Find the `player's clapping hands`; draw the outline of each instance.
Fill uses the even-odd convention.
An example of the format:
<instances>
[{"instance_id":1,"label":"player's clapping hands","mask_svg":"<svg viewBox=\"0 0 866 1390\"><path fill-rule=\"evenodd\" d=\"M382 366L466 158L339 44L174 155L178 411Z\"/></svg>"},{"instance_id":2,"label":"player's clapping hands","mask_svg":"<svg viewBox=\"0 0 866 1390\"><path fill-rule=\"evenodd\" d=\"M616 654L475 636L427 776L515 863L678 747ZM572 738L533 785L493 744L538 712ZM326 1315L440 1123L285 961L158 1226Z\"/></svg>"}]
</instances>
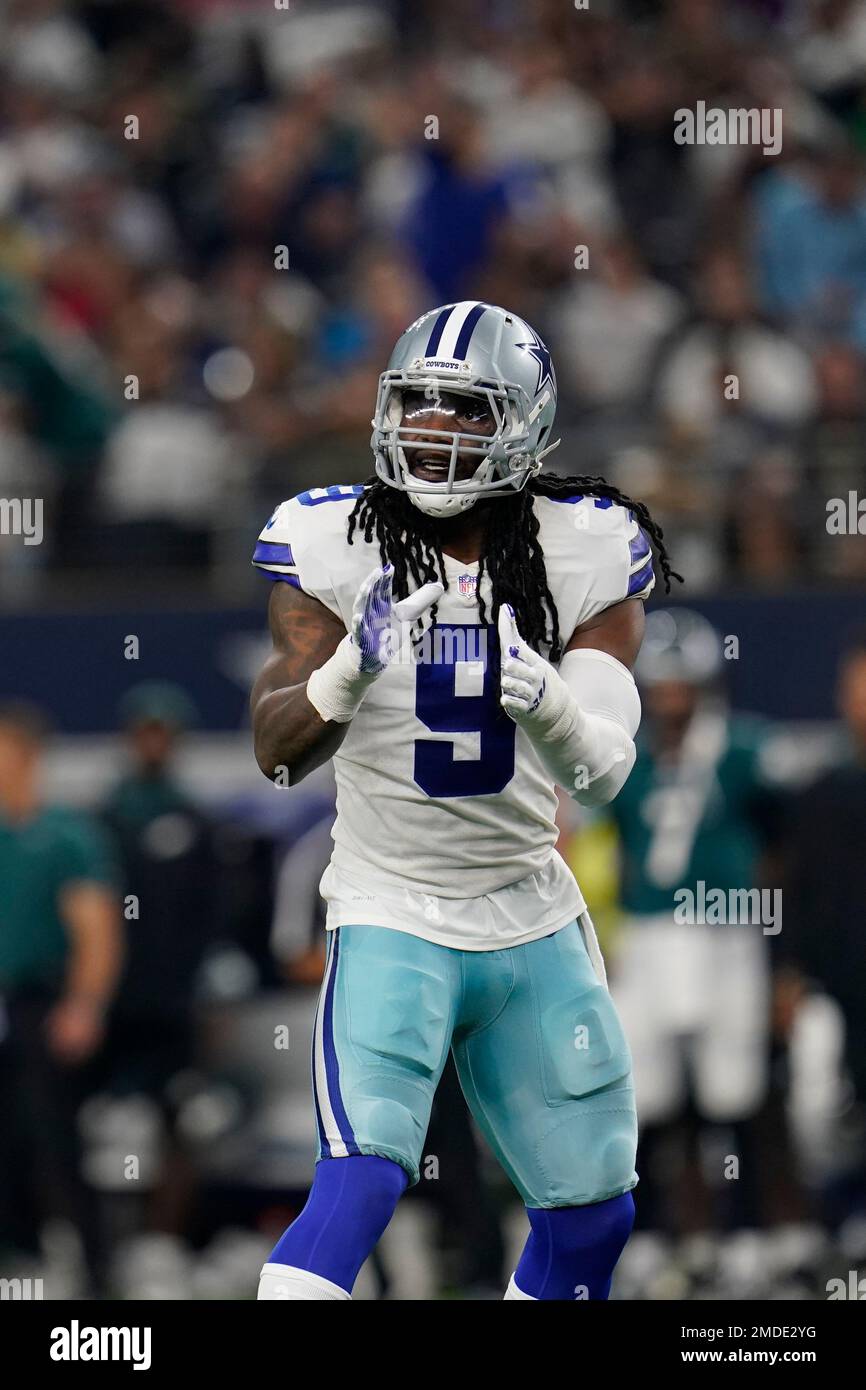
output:
<instances>
[{"instance_id":1,"label":"player's clapping hands","mask_svg":"<svg viewBox=\"0 0 866 1390\"><path fill-rule=\"evenodd\" d=\"M440 599L444 589L441 583L429 582L407 597L395 603L392 598L393 566L388 564L373 571L362 584L355 599L348 633L340 642L331 658L311 674L306 684L307 699L325 722L345 723L353 718L369 689L397 655L413 623Z\"/></svg>"},{"instance_id":2,"label":"player's clapping hands","mask_svg":"<svg viewBox=\"0 0 866 1390\"><path fill-rule=\"evenodd\" d=\"M499 609L498 621L501 661L501 705L512 719L522 724L538 713L547 693L549 677L555 673L549 663L525 643L518 630L513 610L510 605L503 604Z\"/></svg>"},{"instance_id":3,"label":"player's clapping hands","mask_svg":"<svg viewBox=\"0 0 866 1390\"><path fill-rule=\"evenodd\" d=\"M568 668L565 676L522 640L510 605L501 605L498 617L501 659L501 706L529 737L555 782L570 792L582 805L602 805L612 800L625 781L635 761L634 735L639 724L640 704L632 676L627 668L600 649L567 650L562 665Z\"/></svg>"},{"instance_id":4,"label":"player's clapping hands","mask_svg":"<svg viewBox=\"0 0 866 1390\"><path fill-rule=\"evenodd\" d=\"M354 603L350 635L351 643L357 655L359 672L366 675L380 675L398 653L405 635L415 621L441 598L444 591L441 583L429 582L407 597L395 603L392 596L393 566L388 564L373 571L362 584Z\"/></svg>"}]
</instances>

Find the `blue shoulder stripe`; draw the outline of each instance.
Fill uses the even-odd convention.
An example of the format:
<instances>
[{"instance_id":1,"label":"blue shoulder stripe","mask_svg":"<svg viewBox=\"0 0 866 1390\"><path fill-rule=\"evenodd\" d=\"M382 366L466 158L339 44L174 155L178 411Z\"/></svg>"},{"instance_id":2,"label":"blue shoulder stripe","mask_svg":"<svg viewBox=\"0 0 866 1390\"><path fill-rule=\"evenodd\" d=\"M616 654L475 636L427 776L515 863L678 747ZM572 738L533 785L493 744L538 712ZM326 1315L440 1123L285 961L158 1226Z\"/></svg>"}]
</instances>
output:
<instances>
[{"instance_id":1,"label":"blue shoulder stripe","mask_svg":"<svg viewBox=\"0 0 866 1390\"><path fill-rule=\"evenodd\" d=\"M652 561L651 558L644 567L630 576L627 592L627 596L633 596L645 588L650 584L654 576Z\"/></svg>"},{"instance_id":2,"label":"blue shoulder stripe","mask_svg":"<svg viewBox=\"0 0 866 1390\"><path fill-rule=\"evenodd\" d=\"M567 496L552 496L546 497L546 500L558 503L572 504L581 502L587 494L575 494ZM592 497L594 507L598 509L609 509L613 504L613 499L606 497Z\"/></svg>"},{"instance_id":3,"label":"blue shoulder stripe","mask_svg":"<svg viewBox=\"0 0 866 1390\"><path fill-rule=\"evenodd\" d=\"M640 531L637 537L629 542L630 556L632 565L642 560L651 556L651 549L649 541L644 532Z\"/></svg>"},{"instance_id":4,"label":"blue shoulder stripe","mask_svg":"<svg viewBox=\"0 0 866 1390\"><path fill-rule=\"evenodd\" d=\"M259 541L256 546L253 558L253 563L291 565L295 563L290 545L286 543L267 542Z\"/></svg>"},{"instance_id":5,"label":"blue shoulder stripe","mask_svg":"<svg viewBox=\"0 0 866 1390\"><path fill-rule=\"evenodd\" d=\"M341 500L342 501L350 500L359 496L364 490L364 485L331 485L326 488L318 488L299 494L295 500L303 506L315 506L325 502Z\"/></svg>"}]
</instances>

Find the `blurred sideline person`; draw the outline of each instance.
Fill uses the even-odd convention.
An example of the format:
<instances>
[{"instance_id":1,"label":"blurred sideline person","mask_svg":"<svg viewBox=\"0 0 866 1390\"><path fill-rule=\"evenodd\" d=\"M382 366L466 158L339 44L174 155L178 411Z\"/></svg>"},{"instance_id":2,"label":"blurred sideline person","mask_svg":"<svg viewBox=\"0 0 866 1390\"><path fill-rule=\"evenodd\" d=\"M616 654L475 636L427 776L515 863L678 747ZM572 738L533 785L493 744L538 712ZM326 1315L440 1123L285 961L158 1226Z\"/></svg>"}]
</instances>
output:
<instances>
[{"instance_id":1,"label":"blurred sideline person","mask_svg":"<svg viewBox=\"0 0 866 1390\"><path fill-rule=\"evenodd\" d=\"M751 1119L762 1104L768 1085L769 968L767 943L753 902L745 914L731 894L758 886L761 851L775 837L779 803L761 765L765 734L758 719L731 714L721 687L722 641L706 619L684 608L649 613L644 644L635 669L646 715L632 775L612 809L620 832L623 876L622 905L627 916L620 931L612 991L633 1050L641 1140L639 1156L642 1185L637 1215L642 1226L667 1228L676 1221L663 1209L662 1192L680 1186L671 1179L671 1145L678 1122L691 1110L696 1114L722 1226L758 1224L758 1205ZM723 1153L740 1156L739 1180L724 1182ZM715 922L706 904L711 890L723 890L725 907Z\"/></svg>"},{"instance_id":2,"label":"blurred sideline person","mask_svg":"<svg viewBox=\"0 0 866 1390\"><path fill-rule=\"evenodd\" d=\"M40 713L25 704L0 705L0 1117L0 1244L26 1256L39 1256L41 1226L48 1215L71 1220L81 1238L92 1292L101 1290L104 1270L95 1196L81 1177L77 1112L85 1093L86 1064L103 1042L106 1014L116 987L122 952L115 869L105 834L90 818L77 810L44 802L39 784L45 726Z\"/></svg>"},{"instance_id":3,"label":"blurred sideline person","mask_svg":"<svg viewBox=\"0 0 866 1390\"><path fill-rule=\"evenodd\" d=\"M844 1021L844 1059L853 1101L843 1119L853 1156L825 1213L835 1225L857 1206L861 1211L866 1200L866 873L866 631L851 642L841 659L837 684L837 701L845 736L837 763L802 791L796 800L786 852L786 926L780 941L778 992L788 999L789 1011L795 1011L811 982L823 988L840 1007Z\"/></svg>"},{"instance_id":4,"label":"blurred sideline person","mask_svg":"<svg viewBox=\"0 0 866 1390\"><path fill-rule=\"evenodd\" d=\"M121 702L118 716L127 741L128 766L106 801L102 815L117 844L121 864L127 937L125 966L110 1015L100 1085L114 1097L145 1095L157 1105L168 1131L168 1149L146 1219L147 1227L177 1235L185 1231L195 1172L176 1133L177 1101L171 1083L191 1064L194 1056L193 1001L197 975L207 946L215 933L217 874L211 823L177 779L173 762L183 733L197 720L197 711L182 688L169 682L151 681L130 688Z\"/></svg>"}]
</instances>

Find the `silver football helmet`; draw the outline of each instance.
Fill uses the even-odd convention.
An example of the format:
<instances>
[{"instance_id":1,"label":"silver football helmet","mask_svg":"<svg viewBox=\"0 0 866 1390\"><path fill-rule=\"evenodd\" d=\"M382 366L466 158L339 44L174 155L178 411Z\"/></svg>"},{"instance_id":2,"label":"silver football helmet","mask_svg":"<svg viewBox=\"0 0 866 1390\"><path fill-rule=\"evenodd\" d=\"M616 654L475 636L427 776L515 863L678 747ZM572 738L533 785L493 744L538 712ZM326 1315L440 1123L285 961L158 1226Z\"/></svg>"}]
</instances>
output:
<instances>
[{"instance_id":1,"label":"silver football helmet","mask_svg":"<svg viewBox=\"0 0 866 1390\"><path fill-rule=\"evenodd\" d=\"M548 349L528 323L502 308L470 300L431 310L409 326L400 338L380 379L371 441L378 478L407 493L419 510L436 517L452 516L471 507L479 496L517 492L540 470L543 458L560 442L550 440L558 400L555 374ZM422 392L432 404L443 394L479 397L486 403L496 425L491 435L405 424L403 393ZM447 476L441 481L424 481L412 474L406 452L417 448L434 449L448 460ZM470 478L457 477L458 456L477 456L478 464Z\"/></svg>"}]
</instances>

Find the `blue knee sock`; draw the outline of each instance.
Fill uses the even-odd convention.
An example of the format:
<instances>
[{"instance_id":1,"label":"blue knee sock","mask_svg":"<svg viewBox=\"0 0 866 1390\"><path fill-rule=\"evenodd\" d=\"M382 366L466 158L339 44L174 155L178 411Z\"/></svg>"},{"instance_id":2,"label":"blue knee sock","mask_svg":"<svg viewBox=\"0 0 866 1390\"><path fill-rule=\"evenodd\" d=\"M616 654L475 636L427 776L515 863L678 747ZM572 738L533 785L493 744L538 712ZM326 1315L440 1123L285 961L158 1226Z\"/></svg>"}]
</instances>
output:
<instances>
[{"instance_id":1,"label":"blue knee sock","mask_svg":"<svg viewBox=\"0 0 866 1390\"><path fill-rule=\"evenodd\" d=\"M527 1209L531 1231L513 1279L521 1293L540 1300L608 1299L613 1271L630 1233L634 1220L634 1204L631 1191L602 1202L586 1206L548 1209Z\"/></svg>"},{"instance_id":2,"label":"blue knee sock","mask_svg":"<svg viewBox=\"0 0 866 1390\"><path fill-rule=\"evenodd\" d=\"M312 1187L304 1209L284 1233L269 1257L269 1263L288 1265L324 1277L350 1293L361 1267L384 1231L408 1182L406 1171L391 1160L373 1155L354 1155L344 1158L322 1159L317 1163Z\"/></svg>"}]
</instances>

